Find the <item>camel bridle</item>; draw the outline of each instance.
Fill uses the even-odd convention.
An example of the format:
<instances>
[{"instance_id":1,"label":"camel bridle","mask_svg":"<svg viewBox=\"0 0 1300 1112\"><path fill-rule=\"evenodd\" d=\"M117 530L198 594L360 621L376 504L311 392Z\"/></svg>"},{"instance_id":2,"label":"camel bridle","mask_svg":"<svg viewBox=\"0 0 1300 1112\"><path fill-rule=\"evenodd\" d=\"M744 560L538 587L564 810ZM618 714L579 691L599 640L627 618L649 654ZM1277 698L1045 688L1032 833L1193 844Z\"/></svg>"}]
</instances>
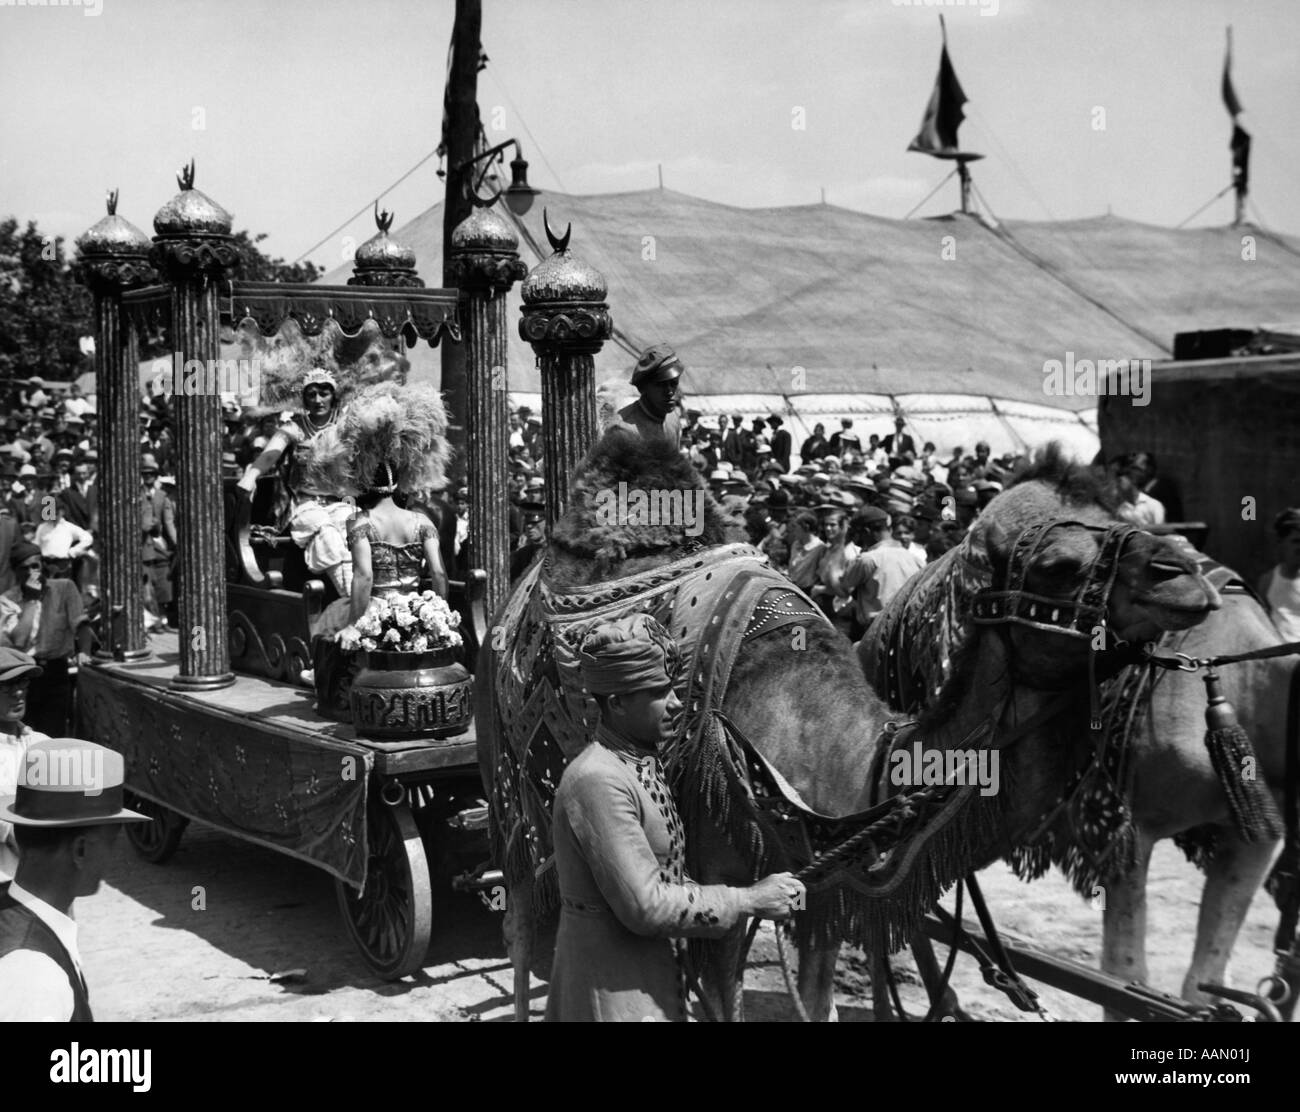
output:
<instances>
[{"instance_id":1,"label":"camel bridle","mask_svg":"<svg viewBox=\"0 0 1300 1112\"><path fill-rule=\"evenodd\" d=\"M1016 624L1080 639L1091 640L1097 628L1105 626L1107 609L1124 550L1139 529L1132 524L1118 523L1100 526L1072 520L1057 519L1031 526L1017 535L1010 552L1002 586L981 589L972 602L971 621L980 625ZM1074 594L1067 599L1035 594L1027 589L1027 579L1034 562L1048 546L1056 529L1076 527L1100 534L1097 551Z\"/></svg>"}]
</instances>

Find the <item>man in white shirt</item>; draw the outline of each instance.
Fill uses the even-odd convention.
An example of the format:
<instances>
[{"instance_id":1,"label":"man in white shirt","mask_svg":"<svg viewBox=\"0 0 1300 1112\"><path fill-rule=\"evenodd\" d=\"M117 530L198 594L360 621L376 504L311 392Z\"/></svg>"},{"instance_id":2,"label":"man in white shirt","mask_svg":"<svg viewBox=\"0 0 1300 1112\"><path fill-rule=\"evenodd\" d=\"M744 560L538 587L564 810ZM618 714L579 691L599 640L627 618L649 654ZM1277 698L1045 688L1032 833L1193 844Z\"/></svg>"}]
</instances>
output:
<instances>
[{"instance_id":1,"label":"man in white shirt","mask_svg":"<svg viewBox=\"0 0 1300 1112\"><path fill-rule=\"evenodd\" d=\"M91 407L89 402L81 394L79 386L74 383L69 386L68 393L63 402L63 406L66 416L70 418L84 418Z\"/></svg>"},{"instance_id":2,"label":"man in white shirt","mask_svg":"<svg viewBox=\"0 0 1300 1112\"><path fill-rule=\"evenodd\" d=\"M1141 489L1147 478L1145 470L1135 459L1136 453L1131 453L1117 460L1116 483L1122 500L1116 511L1116 517L1143 528L1166 523L1164 505Z\"/></svg>"},{"instance_id":3,"label":"man in white shirt","mask_svg":"<svg viewBox=\"0 0 1300 1112\"><path fill-rule=\"evenodd\" d=\"M14 796L0 799L0 819L15 825L20 857L14 881L0 887L0 1021L90 1022L93 1018L78 948L77 927L70 915L74 899L96 893L111 859L122 823L152 821L123 806L124 768L121 754L82 739L60 738L37 742L28 749Z\"/></svg>"},{"instance_id":4,"label":"man in white shirt","mask_svg":"<svg viewBox=\"0 0 1300 1112\"><path fill-rule=\"evenodd\" d=\"M1277 540L1278 563L1262 576L1258 583L1258 593L1266 602L1272 619L1284 641L1300 640L1300 506L1284 510L1275 520L1274 529Z\"/></svg>"},{"instance_id":5,"label":"man in white shirt","mask_svg":"<svg viewBox=\"0 0 1300 1112\"><path fill-rule=\"evenodd\" d=\"M865 507L852 521L853 537L863 545L863 550L853 559L840 577L836 594L841 598L852 598L854 604L851 639L859 641L875 618L907 581L923 569L926 560L891 537L889 514L875 507Z\"/></svg>"}]
</instances>

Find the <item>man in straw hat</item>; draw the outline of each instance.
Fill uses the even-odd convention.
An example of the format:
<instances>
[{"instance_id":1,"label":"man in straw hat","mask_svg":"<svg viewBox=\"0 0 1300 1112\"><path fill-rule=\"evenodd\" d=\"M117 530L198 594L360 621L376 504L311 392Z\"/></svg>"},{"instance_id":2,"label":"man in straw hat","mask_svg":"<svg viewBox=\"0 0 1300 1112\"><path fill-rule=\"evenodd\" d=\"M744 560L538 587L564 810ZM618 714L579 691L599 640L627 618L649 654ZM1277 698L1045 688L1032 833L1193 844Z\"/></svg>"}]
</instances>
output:
<instances>
[{"instance_id":1,"label":"man in straw hat","mask_svg":"<svg viewBox=\"0 0 1300 1112\"><path fill-rule=\"evenodd\" d=\"M629 435L646 439L664 439L677 451L681 447L681 420L676 406L679 400L678 381L684 368L674 350L668 344L655 344L639 358L631 378L631 384L641 393L638 400L620 409L616 420L611 423L605 435Z\"/></svg>"},{"instance_id":2,"label":"man in straw hat","mask_svg":"<svg viewBox=\"0 0 1300 1112\"><path fill-rule=\"evenodd\" d=\"M0 799L0 820L13 824L20 856L13 881L0 887L0 1021L90 1022L93 1018L77 945L77 927L70 914L75 898L95 894L112 859L120 827L127 822L149 822L148 818L124 807L124 765L120 754L91 742L70 737L37 741L24 754L15 794Z\"/></svg>"},{"instance_id":3,"label":"man in straw hat","mask_svg":"<svg viewBox=\"0 0 1300 1112\"><path fill-rule=\"evenodd\" d=\"M570 762L561 779L554 806L554 845L562 908L547 1009L550 1021L598 1021L685 1020L685 1005L671 938L721 936L748 915L782 920L803 904L804 886L789 873L770 875L751 887L699 886L685 875L684 829L658 764L658 747L672 737L681 719L681 703L672 685L680 653L668 632L650 616L639 614L593 627L582 642L576 663L582 686L600 705L600 720L593 741Z\"/></svg>"}]
</instances>

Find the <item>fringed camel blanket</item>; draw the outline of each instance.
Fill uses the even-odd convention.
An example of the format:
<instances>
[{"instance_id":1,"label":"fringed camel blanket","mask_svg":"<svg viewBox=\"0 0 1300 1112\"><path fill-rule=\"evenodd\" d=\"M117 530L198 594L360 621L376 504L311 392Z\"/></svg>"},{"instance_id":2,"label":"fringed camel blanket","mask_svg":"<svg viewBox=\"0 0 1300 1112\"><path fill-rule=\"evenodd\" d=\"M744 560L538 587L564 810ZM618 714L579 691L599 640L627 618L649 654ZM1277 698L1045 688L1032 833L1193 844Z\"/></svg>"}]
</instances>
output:
<instances>
[{"instance_id":1,"label":"fringed camel blanket","mask_svg":"<svg viewBox=\"0 0 1300 1112\"><path fill-rule=\"evenodd\" d=\"M686 711L684 726L664 755L665 773L687 828L688 868L698 877L706 863L698 858L706 822L718 829L744 863L752 880L777 869L801 869L868 824L887 828L849 854L825 856L808 883L808 908L795 921L800 939L896 949L904 945L927 908L972 866L972 851L997 833L1001 801L964 782L917 796L915 804L880 806L850 817L819 815L804 805L796 790L721 713L733 665L745 641L795 625L826 624L820 610L749 545L733 544L703 551L641 575L562 592L548 581L545 560L532 568L513 595L498 627L508 634L494 657L495 710L491 805L494 854L512 886L531 882L535 908L544 915L559 903L552 858L551 807L565 764L588 742L597 720L597 705L583 694L573 663L582 638L597 623L639 612L651 614L670 630L682 648L683 666L676 685ZM880 749L874 769L882 770L888 744L910 744L910 728L862 739L864 750ZM992 718L963 739L966 745L995 746Z\"/></svg>"}]
</instances>

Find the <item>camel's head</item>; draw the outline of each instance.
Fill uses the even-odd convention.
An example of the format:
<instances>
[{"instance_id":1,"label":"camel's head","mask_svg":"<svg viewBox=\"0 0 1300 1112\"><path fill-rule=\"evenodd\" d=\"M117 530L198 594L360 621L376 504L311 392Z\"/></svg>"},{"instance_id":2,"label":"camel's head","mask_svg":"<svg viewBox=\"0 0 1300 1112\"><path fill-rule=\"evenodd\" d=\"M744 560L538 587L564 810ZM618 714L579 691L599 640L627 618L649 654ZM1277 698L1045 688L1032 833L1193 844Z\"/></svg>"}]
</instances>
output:
<instances>
[{"instance_id":1,"label":"camel's head","mask_svg":"<svg viewBox=\"0 0 1300 1112\"><path fill-rule=\"evenodd\" d=\"M1221 603L1218 594L1199 572L1196 559L1172 538L1153 536L1116 522L1089 523L1058 519L1012 534L991 519L980 532L992 571L992 588L975 601L974 619L981 624L1007 624L1019 674L1046 686L1083 666L1088 649L1157 640L1165 631L1186 629L1204 620Z\"/></svg>"}]
</instances>

